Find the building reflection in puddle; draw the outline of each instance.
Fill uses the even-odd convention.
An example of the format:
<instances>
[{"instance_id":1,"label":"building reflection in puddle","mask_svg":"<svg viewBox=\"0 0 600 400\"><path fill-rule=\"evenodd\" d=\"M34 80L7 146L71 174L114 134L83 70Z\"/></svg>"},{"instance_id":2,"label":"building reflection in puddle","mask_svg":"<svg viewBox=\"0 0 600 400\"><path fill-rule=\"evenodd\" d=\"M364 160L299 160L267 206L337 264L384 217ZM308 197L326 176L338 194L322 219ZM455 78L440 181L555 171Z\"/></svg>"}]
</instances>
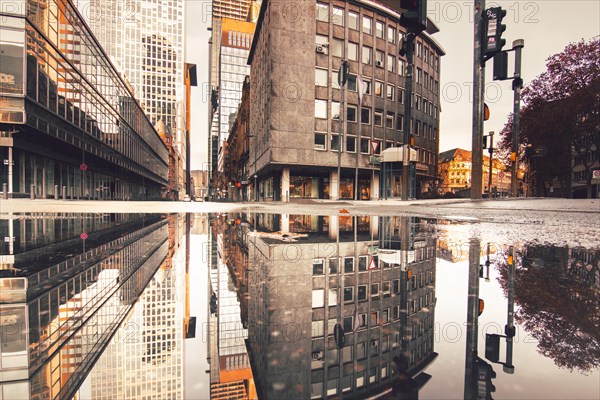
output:
<instances>
[{"instance_id":1,"label":"building reflection in puddle","mask_svg":"<svg viewBox=\"0 0 600 400\"><path fill-rule=\"evenodd\" d=\"M4 215L0 222L0 229L5 240L0 267L0 392L5 398L34 399L67 399L74 396L83 379L89 372L149 281L169 254L169 223L159 216L130 214L45 214L41 215Z\"/></svg>"},{"instance_id":2,"label":"building reflection in puddle","mask_svg":"<svg viewBox=\"0 0 600 400\"><path fill-rule=\"evenodd\" d=\"M221 255L232 277L232 284L238 289L243 327L247 329L248 350L259 398L316 398L338 395L360 398L379 395L387 396L416 393L430 378L423 371L436 357L434 346L436 241L427 231L427 221L408 217L368 217L259 214L222 217L212 222L216 232L223 232L223 248L217 243L216 254Z\"/></svg>"}]
</instances>

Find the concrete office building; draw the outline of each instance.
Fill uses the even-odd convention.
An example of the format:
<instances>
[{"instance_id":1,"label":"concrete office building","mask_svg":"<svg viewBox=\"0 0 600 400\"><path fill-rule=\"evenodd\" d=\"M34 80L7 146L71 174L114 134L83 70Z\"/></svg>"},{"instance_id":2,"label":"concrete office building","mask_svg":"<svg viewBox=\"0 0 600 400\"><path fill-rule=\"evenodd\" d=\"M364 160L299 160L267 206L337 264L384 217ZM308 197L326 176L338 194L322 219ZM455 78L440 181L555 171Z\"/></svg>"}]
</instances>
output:
<instances>
[{"instance_id":1,"label":"concrete office building","mask_svg":"<svg viewBox=\"0 0 600 400\"><path fill-rule=\"evenodd\" d=\"M430 377L422 371L437 357L434 348L435 296L435 240L419 230L419 221L409 218L297 215L259 215L248 224L258 226L258 232L247 232L248 264L248 346L258 394L261 399L341 397L359 399L388 394L394 382L394 357L405 355L407 362L407 373L421 388ZM344 329L344 344L340 348L333 332L338 324ZM399 242L398 231L405 233L406 241ZM396 249L401 244L409 249L403 252ZM290 232L286 238L280 232Z\"/></svg>"},{"instance_id":2,"label":"concrete office building","mask_svg":"<svg viewBox=\"0 0 600 400\"><path fill-rule=\"evenodd\" d=\"M248 62L251 66L251 132L254 137L250 146L249 173L258 175L258 187L253 189L265 200L285 200L289 198L352 198L367 199L400 195L401 169L388 175L384 184L380 181L378 156L387 148L403 146L403 127L408 123L415 142L416 197L420 197L429 191L437 176L437 156L439 151L440 61L445 52L434 39L425 33L416 38L412 121L404 121L405 90L405 58L399 55L400 43L406 31L400 23L399 2L355 0L345 1L303 1L292 5L282 0L269 0L262 3ZM340 123L341 93L337 76L342 60L349 60L350 72L345 97L346 123ZM361 105L359 103L359 75L365 86ZM337 177L338 157L337 148L341 146L341 177ZM430 31L435 31L435 26L429 21Z\"/></svg>"},{"instance_id":3,"label":"concrete office building","mask_svg":"<svg viewBox=\"0 0 600 400\"><path fill-rule=\"evenodd\" d=\"M168 151L134 98L126 82L119 74L71 1L66 0L30 1L20 3L2 3L2 62L0 68L3 83L0 87L0 155L4 162L0 165L2 189L9 196L61 197L95 199L141 199L160 198L161 189L167 182Z\"/></svg>"},{"instance_id":4,"label":"concrete office building","mask_svg":"<svg viewBox=\"0 0 600 400\"><path fill-rule=\"evenodd\" d=\"M0 226L3 236L11 238L7 251L0 256L0 393L1 398L36 399L60 399L73 398L85 378L167 255L168 247L168 224L158 216L123 214L61 215L27 216L0 220ZM80 239L84 232L87 236L85 240Z\"/></svg>"},{"instance_id":5,"label":"concrete office building","mask_svg":"<svg viewBox=\"0 0 600 400\"><path fill-rule=\"evenodd\" d=\"M183 174L187 161L185 109L186 100L185 79L185 35L184 0L163 1L159 0L145 0L133 2L108 2L101 0L89 0L89 2L78 0L77 4L97 39L117 68L131 84L134 95L153 125L160 121L172 132L174 149L178 153L176 171L176 187L172 189L181 200L185 192L185 175Z\"/></svg>"}]
</instances>

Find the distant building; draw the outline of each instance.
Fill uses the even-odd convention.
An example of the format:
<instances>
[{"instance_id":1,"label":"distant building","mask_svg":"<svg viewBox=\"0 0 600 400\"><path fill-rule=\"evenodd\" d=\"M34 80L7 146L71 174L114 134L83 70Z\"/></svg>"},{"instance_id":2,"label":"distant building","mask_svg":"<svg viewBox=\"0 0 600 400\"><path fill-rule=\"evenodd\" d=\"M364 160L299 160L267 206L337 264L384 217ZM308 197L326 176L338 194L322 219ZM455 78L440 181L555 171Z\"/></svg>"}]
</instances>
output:
<instances>
[{"instance_id":1,"label":"distant building","mask_svg":"<svg viewBox=\"0 0 600 400\"><path fill-rule=\"evenodd\" d=\"M194 186L192 191L194 196L202 198L208 196L209 179L207 170L191 170L192 179Z\"/></svg>"},{"instance_id":2,"label":"distant building","mask_svg":"<svg viewBox=\"0 0 600 400\"><path fill-rule=\"evenodd\" d=\"M209 114L210 122L208 143L209 153L208 168L211 182L210 196L223 197L227 187L223 187L223 161L224 153L222 147L229 133L229 116L236 111L241 98L241 89L244 78L249 74L249 68L247 60L255 26L255 11L254 1L246 0L237 1L233 0L213 0L211 25L212 35L209 43L210 55L210 77L211 99L209 107Z\"/></svg>"},{"instance_id":3,"label":"distant building","mask_svg":"<svg viewBox=\"0 0 600 400\"><path fill-rule=\"evenodd\" d=\"M234 122L230 126L230 131L226 142L227 146L227 153L225 157L225 164L224 168L226 179L233 186L229 194L229 198L235 201L246 201L252 198L252 194L248 192L249 185L253 178L248 172L250 129L250 117L249 113L250 107L250 83L248 75L244 81L242 89L242 100L236 113Z\"/></svg>"},{"instance_id":4,"label":"distant building","mask_svg":"<svg viewBox=\"0 0 600 400\"><path fill-rule=\"evenodd\" d=\"M464 194L471 189L471 172L472 152L467 150L456 148L439 154L438 176L440 181L438 193L442 195L449 192L456 194ZM511 178L510 168L502 163L499 159L492 159L492 191L500 195L510 194ZM483 155L483 184L482 186L484 193L488 193L489 173L489 156Z\"/></svg>"}]
</instances>

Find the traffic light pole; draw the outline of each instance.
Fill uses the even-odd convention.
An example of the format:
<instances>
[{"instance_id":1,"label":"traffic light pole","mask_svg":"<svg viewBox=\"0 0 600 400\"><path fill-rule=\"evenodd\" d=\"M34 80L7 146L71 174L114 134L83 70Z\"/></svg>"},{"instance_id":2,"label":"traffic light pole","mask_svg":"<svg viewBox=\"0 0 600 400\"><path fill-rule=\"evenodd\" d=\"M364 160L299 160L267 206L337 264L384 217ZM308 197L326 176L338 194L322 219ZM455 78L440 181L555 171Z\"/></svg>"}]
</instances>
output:
<instances>
[{"instance_id":1,"label":"traffic light pole","mask_svg":"<svg viewBox=\"0 0 600 400\"><path fill-rule=\"evenodd\" d=\"M511 182L511 195L516 198L518 194L517 188L518 179L517 175L518 171L518 144L520 117L520 101L522 84L521 73L521 52L524 45L524 40L518 39L513 42L513 48L515 51L515 69L513 83L514 99L513 103L514 107L513 114L513 132L511 158L512 163Z\"/></svg>"},{"instance_id":2,"label":"traffic light pole","mask_svg":"<svg viewBox=\"0 0 600 400\"><path fill-rule=\"evenodd\" d=\"M472 151L471 174L471 191L470 198L476 200L482 198L482 171L483 157L482 140L484 103L483 99L485 76L485 65L482 55L482 42L484 21L482 16L485 10L485 0L474 0L475 17L474 22L474 50L473 73L473 105L472 128Z\"/></svg>"},{"instance_id":3,"label":"traffic light pole","mask_svg":"<svg viewBox=\"0 0 600 400\"><path fill-rule=\"evenodd\" d=\"M490 139L489 150L488 148L489 156L489 165L488 184L488 199L492 198L492 181L493 159L493 139L494 133L492 130L489 134Z\"/></svg>"},{"instance_id":4,"label":"traffic light pole","mask_svg":"<svg viewBox=\"0 0 600 400\"><path fill-rule=\"evenodd\" d=\"M405 85L404 113L403 130L403 150L401 200L408 200L410 193L410 188L411 182L409 170L410 139L412 126L411 122L412 110L413 73L414 65L414 43L416 34L411 33L406 34L406 59L407 63Z\"/></svg>"}]
</instances>

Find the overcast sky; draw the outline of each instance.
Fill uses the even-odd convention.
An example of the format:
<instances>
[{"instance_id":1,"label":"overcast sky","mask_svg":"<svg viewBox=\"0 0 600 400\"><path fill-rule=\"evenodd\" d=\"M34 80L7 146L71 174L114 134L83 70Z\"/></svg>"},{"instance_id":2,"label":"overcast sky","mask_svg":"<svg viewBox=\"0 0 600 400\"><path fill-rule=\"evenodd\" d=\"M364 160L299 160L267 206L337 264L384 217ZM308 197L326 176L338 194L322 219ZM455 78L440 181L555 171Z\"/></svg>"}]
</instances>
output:
<instances>
[{"instance_id":1,"label":"overcast sky","mask_svg":"<svg viewBox=\"0 0 600 400\"><path fill-rule=\"evenodd\" d=\"M486 8L501 5L507 12L504 22L507 28L503 36L507 43L504 49L511 49L513 40L524 39L525 45L522 55L522 76L526 84L545 71L545 60L550 56L563 50L567 44L600 35L600 2L596 0L568 1L564 0L518 1L507 1L486 2ZM428 17L438 25L441 31L433 36L441 45L446 53L441 62L442 74L440 83L442 98L440 129L440 152L457 147L471 150L473 38L473 1L428 1ZM198 64L198 87L192 89L192 169L204 169L207 161L208 107L209 94L208 47L211 2L207 0L186 0L186 62ZM484 125L484 133L500 131L513 107L513 94L510 81L491 81L492 64L490 60L487 64L486 79L486 102L491 110L491 117ZM510 52L509 61L509 75L513 74L514 58Z\"/></svg>"}]
</instances>

